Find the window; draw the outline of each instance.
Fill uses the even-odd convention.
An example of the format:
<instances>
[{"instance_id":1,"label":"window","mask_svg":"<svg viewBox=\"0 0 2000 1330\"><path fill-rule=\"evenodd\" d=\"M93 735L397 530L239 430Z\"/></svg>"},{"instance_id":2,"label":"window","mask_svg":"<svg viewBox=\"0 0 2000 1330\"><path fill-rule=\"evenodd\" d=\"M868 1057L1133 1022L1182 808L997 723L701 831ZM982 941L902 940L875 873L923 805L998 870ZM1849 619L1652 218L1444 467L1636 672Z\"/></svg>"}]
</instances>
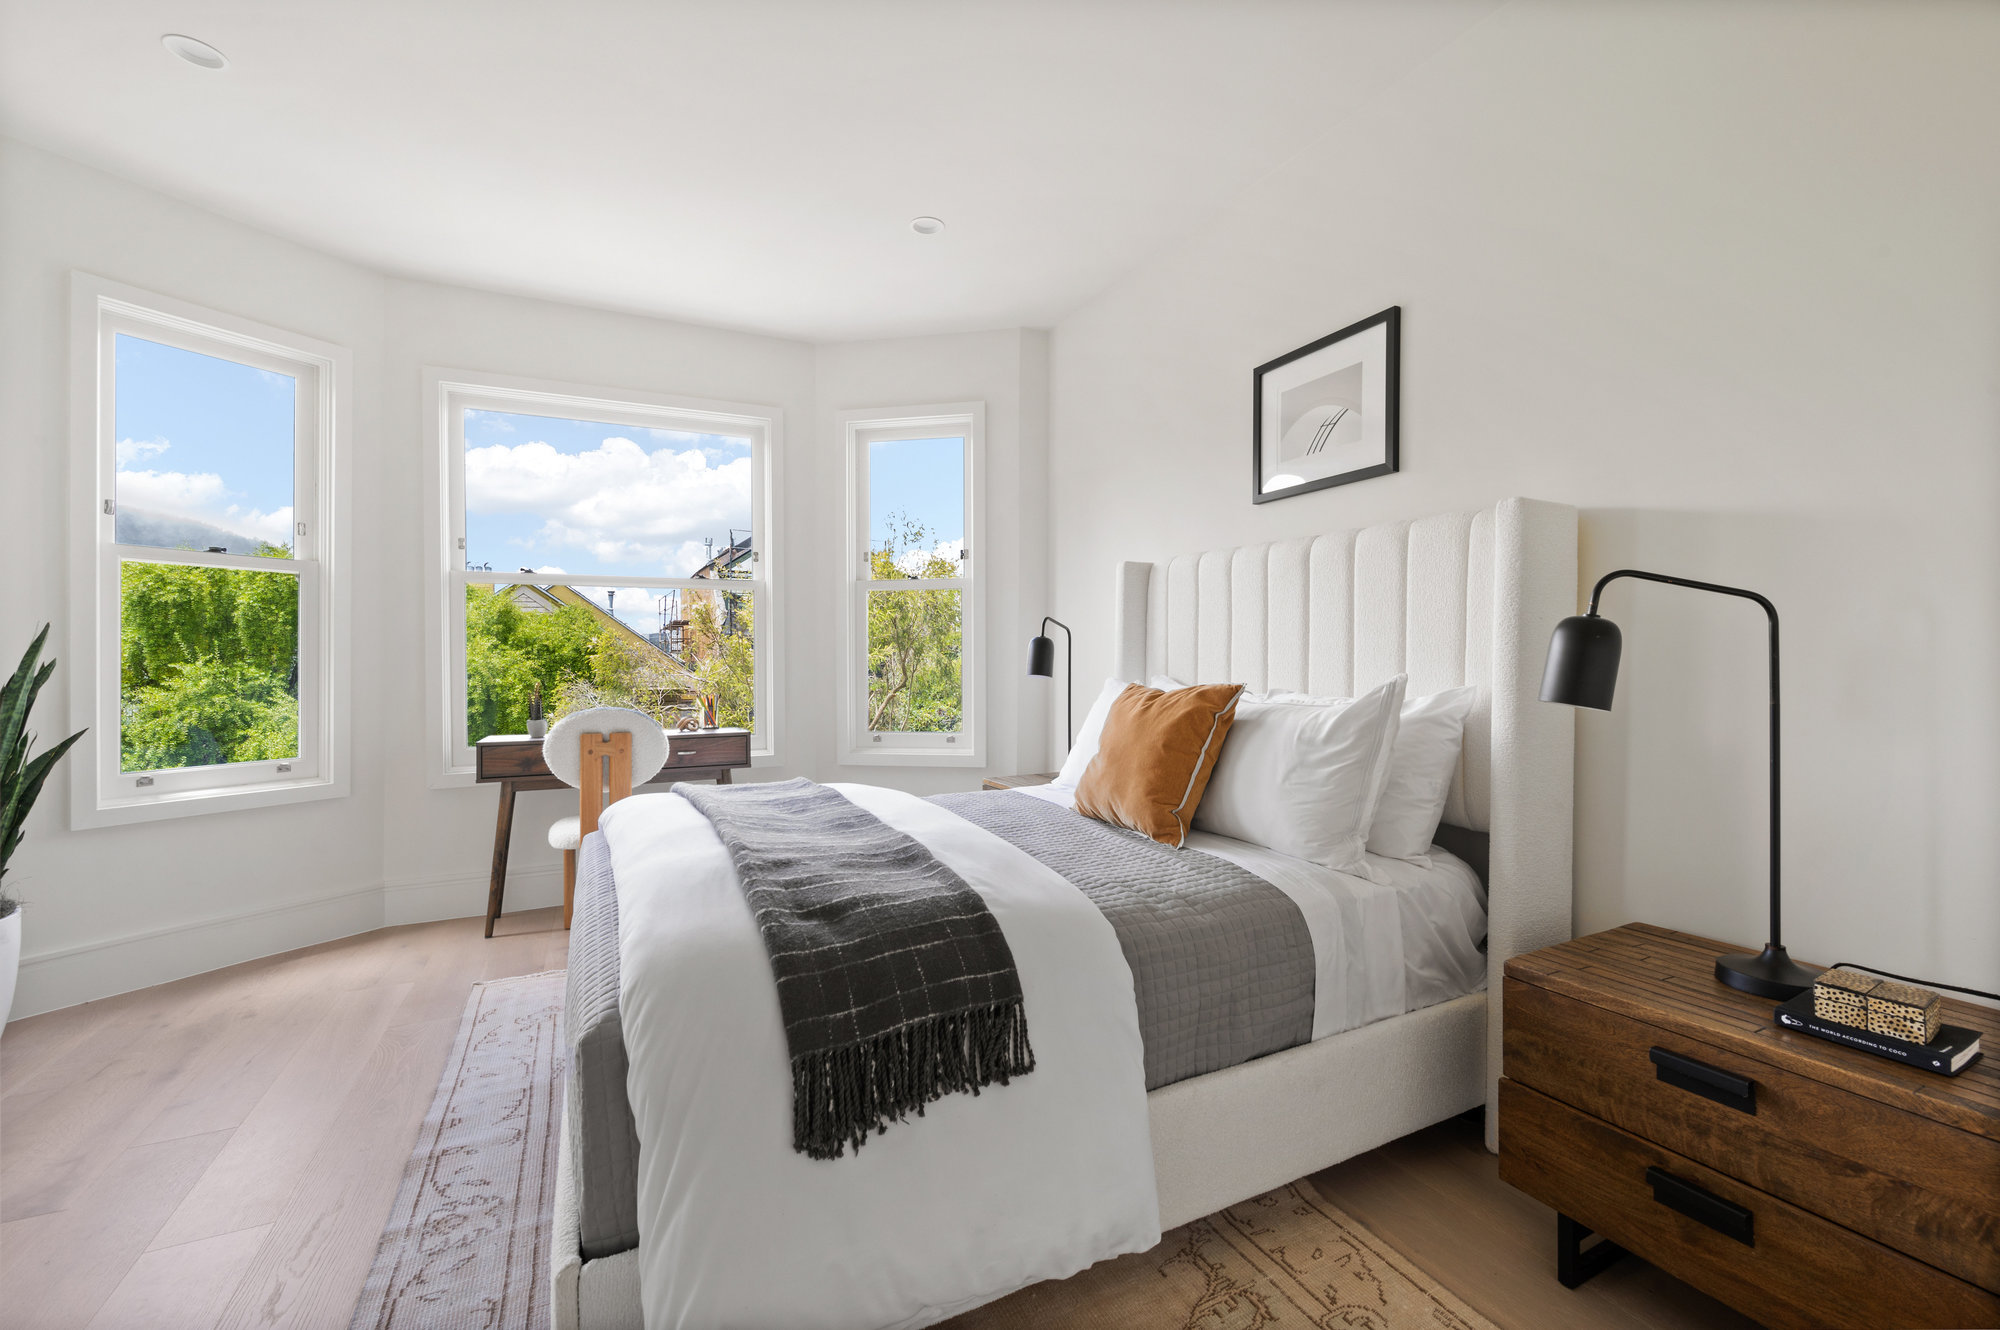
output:
<instances>
[{"instance_id":1,"label":"window","mask_svg":"<svg viewBox=\"0 0 2000 1330\"><path fill-rule=\"evenodd\" d=\"M427 375L439 459L441 576L434 622L439 783L467 780L479 738L526 733L532 701L539 695L546 720L592 705L631 705L669 726L714 707L718 724L751 729L753 754L771 755L771 562L767 537L769 455L776 430L775 412L753 408L433 371Z\"/></svg>"},{"instance_id":2,"label":"window","mask_svg":"<svg viewBox=\"0 0 2000 1330\"><path fill-rule=\"evenodd\" d=\"M72 282L76 369L74 499L80 511L75 548L80 604L70 652L81 673L72 698L76 724L92 730L73 769L73 824L82 827L346 793L343 634L338 631L331 522L347 360L341 349L78 274Z\"/></svg>"},{"instance_id":3,"label":"window","mask_svg":"<svg viewBox=\"0 0 2000 1330\"><path fill-rule=\"evenodd\" d=\"M849 484L847 579L849 587L842 716L843 761L971 766L983 762L977 673L978 586L976 530L982 403L844 413Z\"/></svg>"}]
</instances>

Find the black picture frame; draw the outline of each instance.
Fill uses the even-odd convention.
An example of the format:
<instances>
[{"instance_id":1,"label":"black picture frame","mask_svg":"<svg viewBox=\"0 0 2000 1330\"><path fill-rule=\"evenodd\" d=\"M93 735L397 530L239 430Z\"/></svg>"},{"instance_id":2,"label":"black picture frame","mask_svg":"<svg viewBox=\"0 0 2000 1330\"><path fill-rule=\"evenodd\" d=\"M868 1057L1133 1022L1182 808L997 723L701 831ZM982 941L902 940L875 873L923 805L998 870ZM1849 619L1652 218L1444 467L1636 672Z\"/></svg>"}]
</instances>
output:
<instances>
[{"instance_id":1,"label":"black picture frame","mask_svg":"<svg viewBox=\"0 0 2000 1330\"><path fill-rule=\"evenodd\" d=\"M1393 306L1257 367L1253 374L1252 463L1252 501L1259 504L1399 472L1400 306ZM1268 373L1379 326L1386 326L1384 402L1382 409L1383 437L1382 460L1334 475L1316 477L1274 490L1264 489L1264 452L1265 446L1264 381Z\"/></svg>"}]
</instances>

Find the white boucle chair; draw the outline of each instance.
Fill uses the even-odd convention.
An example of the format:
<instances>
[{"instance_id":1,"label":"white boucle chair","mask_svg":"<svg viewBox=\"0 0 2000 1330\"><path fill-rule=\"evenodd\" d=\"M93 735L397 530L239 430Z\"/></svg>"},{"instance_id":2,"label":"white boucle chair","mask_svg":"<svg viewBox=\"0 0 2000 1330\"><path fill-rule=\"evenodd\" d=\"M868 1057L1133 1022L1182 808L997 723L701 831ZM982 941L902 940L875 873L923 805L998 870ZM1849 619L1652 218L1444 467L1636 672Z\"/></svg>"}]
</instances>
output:
<instances>
[{"instance_id":1,"label":"white boucle chair","mask_svg":"<svg viewBox=\"0 0 2000 1330\"><path fill-rule=\"evenodd\" d=\"M579 814L553 822L548 835L549 845L563 852L564 874L563 926L571 927L577 855L583 837L596 830L602 811L654 777L665 763L669 745L663 729L646 714L630 708L598 707L576 712L555 722L543 742L543 760L552 774L579 791Z\"/></svg>"}]
</instances>

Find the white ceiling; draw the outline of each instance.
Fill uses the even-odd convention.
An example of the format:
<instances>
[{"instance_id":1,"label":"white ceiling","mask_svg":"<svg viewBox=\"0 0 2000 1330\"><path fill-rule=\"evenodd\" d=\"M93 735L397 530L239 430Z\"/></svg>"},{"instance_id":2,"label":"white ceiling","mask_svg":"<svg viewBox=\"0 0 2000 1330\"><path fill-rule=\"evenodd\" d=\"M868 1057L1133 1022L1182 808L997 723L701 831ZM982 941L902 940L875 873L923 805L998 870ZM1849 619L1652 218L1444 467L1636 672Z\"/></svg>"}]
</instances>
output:
<instances>
[{"instance_id":1,"label":"white ceiling","mask_svg":"<svg viewBox=\"0 0 2000 1330\"><path fill-rule=\"evenodd\" d=\"M705 3L576 0L343 0L314 4L249 0L0 0L0 131L314 246L392 273L816 340L1050 324L1136 263L1235 199L1495 7L1499 0L1076 1L718 0ZM220 48L233 63L219 74L192 68L161 48L162 32L188 33ZM920 238L906 224L926 212L946 219L944 235Z\"/></svg>"}]
</instances>

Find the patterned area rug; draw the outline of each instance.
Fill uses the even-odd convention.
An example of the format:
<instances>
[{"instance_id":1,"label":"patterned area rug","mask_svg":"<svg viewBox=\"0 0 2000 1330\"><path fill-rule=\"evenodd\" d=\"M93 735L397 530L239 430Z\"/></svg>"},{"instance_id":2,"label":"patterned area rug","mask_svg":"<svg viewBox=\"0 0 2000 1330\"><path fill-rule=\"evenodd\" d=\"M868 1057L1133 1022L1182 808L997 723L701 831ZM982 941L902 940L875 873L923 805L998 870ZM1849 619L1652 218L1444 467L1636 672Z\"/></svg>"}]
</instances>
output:
<instances>
[{"instance_id":1,"label":"patterned area rug","mask_svg":"<svg viewBox=\"0 0 2000 1330\"><path fill-rule=\"evenodd\" d=\"M353 1330L545 1330L549 1320L548 1249L550 1240L564 1068L561 1026L566 974L558 971L475 984L449 1061L421 1130L362 1296L350 1323Z\"/></svg>"},{"instance_id":2,"label":"patterned area rug","mask_svg":"<svg viewBox=\"0 0 2000 1330\"><path fill-rule=\"evenodd\" d=\"M1040 1283L942 1324L938 1330L1042 1330L1047 1327L1226 1330L1498 1330L1488 1321L1319 1195L1309 1182L1302 1180L1169 1232L1152 1250L1100 1263L1067 1280Z\"/></svg>"}]
</instances>

